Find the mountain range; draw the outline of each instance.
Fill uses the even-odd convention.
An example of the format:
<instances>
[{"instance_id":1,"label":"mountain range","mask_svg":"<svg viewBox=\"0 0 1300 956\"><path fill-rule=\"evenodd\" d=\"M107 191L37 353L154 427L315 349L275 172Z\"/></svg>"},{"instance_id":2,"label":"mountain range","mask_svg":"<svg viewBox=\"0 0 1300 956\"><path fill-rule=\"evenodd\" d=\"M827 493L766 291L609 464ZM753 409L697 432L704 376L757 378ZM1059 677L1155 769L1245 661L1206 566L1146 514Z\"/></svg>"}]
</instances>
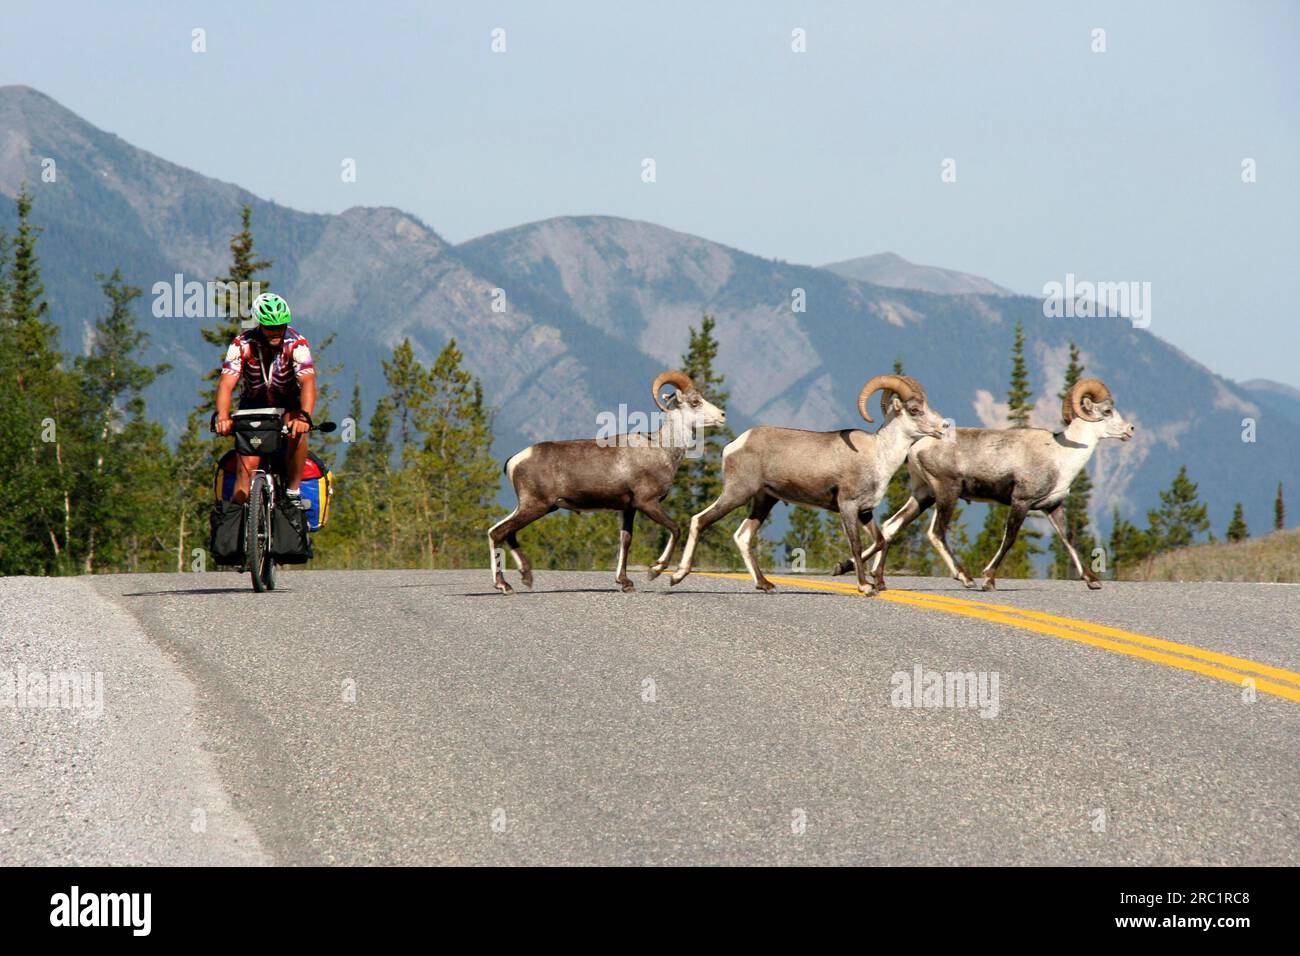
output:
<instances>
[{"instance_id":1,"label":"mountain range","mask_svg":"<svg viewBox=\"0 0 1300 956\"><path fill-rule=\"evenodd\" d=\"M648 384L659 370L678 365L692 327L706 311L717 319L718 363L730 392L727 415L736 432L757 423L828 429L856 424L855 398L862 383L901 357L909 374L925 384L932 406L962 426L1004 426L1013 329L1023 323L1037 425L1059 426L1061 385L1071 340L1079 345L1088 373L1108 382L1123 413L1138 426L1134 442L1105 444L1092 459L1094 514L1104 532L1113 506L1140 523L1182 463L1188 465L1220 535L1238 499L1253 531L1270 528L1276 483L1292 479L1300 462L1296 396L1220 377L1150 332L1120 319L1046 318L1040 299L1015 294L979 277L911 263L889 253L818 267L774 260L650 223L605 216L571 216L530 223L453 245L412 214L393 208L352 208L338 214L302 213L158 158L91 124L37 90L0 87L0 193L12 198L25 182L34 195L33 220L44 229L38 247L51 314L69 351L80 351L104 302L94 275L120 266L127 280L146 289L139 325L152 336L149 358L174 366L148 393L150 410L175 434L196 399L201 374L220 358L198 335L203 319L153 316L151 288L178 275L204 282L225 272L242 204L251 204L258 251L274 261L270 283L293 304L296 325L315 342L337 336L320 360L338 387L336 418L355 380L370 406L384 386L380 362L407 336L426 364L454 336L495 410L496 452L501 459L535 439L595 435L599 411L649 408ZM5 201L0 226L12 232L14 203ZM1255 441L1243 441L1245 418L1255 419ZM41 177L47 159L55 160L53 183Z\"/></svg>"}]
</instances>

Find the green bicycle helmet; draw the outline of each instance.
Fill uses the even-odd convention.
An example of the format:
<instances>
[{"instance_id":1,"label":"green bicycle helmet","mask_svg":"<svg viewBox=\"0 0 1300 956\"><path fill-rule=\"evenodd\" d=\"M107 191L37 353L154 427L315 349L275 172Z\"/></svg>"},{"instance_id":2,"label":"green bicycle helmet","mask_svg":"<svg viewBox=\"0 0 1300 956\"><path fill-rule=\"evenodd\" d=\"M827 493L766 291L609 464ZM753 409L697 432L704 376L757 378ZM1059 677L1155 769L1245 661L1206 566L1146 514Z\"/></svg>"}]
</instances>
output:
<instances>
[{"instance_id":1,"label":"green bicycle helmet","mask_svg":"<svg viewBox=\"0 0 1300 956\"><path fill-rule=\"evenodd\" d=\"M259 294L252 304L250 312L252 317L262 326L284 326L290 324L291 314L288 303L281 297L273 292Z\"/></svg>"}]
</instances>

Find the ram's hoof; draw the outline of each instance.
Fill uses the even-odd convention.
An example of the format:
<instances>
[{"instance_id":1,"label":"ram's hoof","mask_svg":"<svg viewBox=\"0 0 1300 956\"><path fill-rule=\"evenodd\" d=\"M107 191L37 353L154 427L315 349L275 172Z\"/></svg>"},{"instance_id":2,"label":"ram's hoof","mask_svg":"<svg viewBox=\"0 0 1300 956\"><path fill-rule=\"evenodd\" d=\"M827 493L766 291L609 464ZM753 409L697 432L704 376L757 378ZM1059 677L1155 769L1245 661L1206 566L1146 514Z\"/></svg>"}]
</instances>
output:
<instances>
[{"instance_id":1,"label":"ram's hoof","mask_svg":"<svg viewBox=\"0 0 1300 956\"><path fill-rule=\"evenodd\" d=\"M690 573L688 572L677 571L670 578L670 586L675 586L681 582Z\"/></svg>"},{"instance_id":2,"label":"ram's hoof","mask_svg":"<svg viewBox=\"0 0 1300 956\"><path fill-rule=\"evenodd\" d=\"M521 572L521 582L523 585L531 590L534 582L532 571Z\"/></svg>"},{"instance_id":3,"label":"ram's hoof","mask_svg":"<svg viewBox=\"0 0 1300 956\"><path fill-rule=\"evenodd\" d=\"M627 581L617 582L624 593L635 591L635 587L632 581L628 580Z\"/></svg>"},{"instance_id":4,"label":"ram's hoof","mask_svg":"<svg viewBox=\"0 0 1300 956\"><path fill-rule=\"evenodd\" d=\"M647 579L652 580L656 579L661 574L664 569L657 565L649 567L647 574Z\"/></svg>"},{"instance_id":5,"label":"ram's hoof","mask_svg":"<svg viewBox=\"0 0 1300 956\"><path fill-rule=\"evenodd\" d=\"M859 585L859 590L864 597L873 597L877 596L878 591L873 585Z\"/></svg>"},{"instance_id":6,"label":"ram's hoof","mask_svg":"<svg viewBox=\"0 0 1300 956\"><path fill-rule=\"evenodd\" d=\"M1089 589L1094 590L1098 590L1102 588L1102 584L1099 580L1093 579L1087 579L1086 583Z\"/></svg>"},{"instance_id":7,"label":"ram's hoof","mask_svg":"<svg viewBox=\"0 0 1300 956\"><path fill-rule=\"evenodd\" d=\"M765 593L770 593L776 590L776 587L770 581L765 580L757 582L755 586L757 590L759 590Z\"/></svg>"},{"instance_id":8,"label":"ram's hoof","mask_svg":"<svg viewBox=\"0 0 1300 956\"><path fill-rule=\"evenodd\" d=\"M494 587L503 594L508 596L516 594L515 593L514 589L507 583L503 581L494 583Z\"/></svg>"},{"instance_id":9,"label":"ram's hoof","mask_svg":"<svg viewBox=\"0 0 1300 956\"><path fill-rule=\"evenodd\" d=\"M987 578L980 587L980 590L987 592L997 590L995 579L991 578Z\"/></svg>"}]
</instances>

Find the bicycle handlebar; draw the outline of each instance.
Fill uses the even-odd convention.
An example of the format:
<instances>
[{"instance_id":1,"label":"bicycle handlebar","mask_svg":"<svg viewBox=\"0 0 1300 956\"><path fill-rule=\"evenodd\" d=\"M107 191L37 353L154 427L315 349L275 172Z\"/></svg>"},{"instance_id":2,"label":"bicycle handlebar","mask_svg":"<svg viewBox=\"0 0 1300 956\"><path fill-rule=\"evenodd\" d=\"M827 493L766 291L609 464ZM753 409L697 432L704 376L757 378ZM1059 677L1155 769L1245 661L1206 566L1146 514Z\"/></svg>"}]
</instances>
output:
<instances>
[{"instance_id":1,"label":"bicycle handlebar","mask_svg":"<svg viewBox=\"0 0 1300 956\"><path fill-rule=\"evenodd\" d=\"M309 431L319 431L325 433L329 433L334 431L338 428L337 423L330 421L326 421L318 424L313 422L310 413L304 412L300 413L306 416L309 424ZM216 434L216 428L217 414L214 410L210 418L209 431ZM282 425L281 430L281 434L288 434L288 425Z\"/></svg>"}]
</instances>

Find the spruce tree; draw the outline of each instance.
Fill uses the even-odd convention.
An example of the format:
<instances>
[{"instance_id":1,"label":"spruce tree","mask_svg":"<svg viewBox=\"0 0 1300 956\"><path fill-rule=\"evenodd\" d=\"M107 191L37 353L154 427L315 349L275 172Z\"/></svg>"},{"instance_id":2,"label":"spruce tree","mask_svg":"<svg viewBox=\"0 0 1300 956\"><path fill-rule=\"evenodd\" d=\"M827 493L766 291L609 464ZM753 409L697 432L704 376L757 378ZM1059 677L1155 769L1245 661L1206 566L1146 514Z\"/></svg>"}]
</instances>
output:
<instances>
[{"instance_id":1,"label":"spruce tree","mask_svg":"<svg viewBox=\"0 0 1300 956\"><path fill-rule=\"evenodd\" d=\"M1244 518L1244 510L1241 502L1236 502L1232 517L1226 531L1226 540L1230 542L1237 542L1246 540L1249 536L1249 531Z\"/></svg>"},{"instance_id":2,"label":"spruce tree","mask_svg":"<svg viewBox=\"0 0 1300 956\"><path fill-rule=\"evenodd\" d=\"M414 447L415 431L414 421L424 385L425 370L415 357L410 339L406 338L394 351L390 360L383 361L382 365L387 385L386 401L386 411L395 421L397 432L396 452L399 459Z\"/></svg>"},{"instance_id":3,"label":"spruce tree","mask_svg":"<svg viewBox=\"0 0 1300 956\"><path fill-rule=\"evenodd\" d=\"M254 248L255 242L251 226L251 205L245 204L241 207L240 231L230 238L231 265L226 276L216 278L215 324L202 329L201 333L205 341L220 348L223 354L230 343L242 330L247 308L251 305L255 285L257 293L270 291L270 279L263 274L274 264L271 260L259 259ZM205 374L205 381L214 386L220 377L220 367L214 367ZM241 296L241 286L248 294Z\"/></svg>"},{"instance_id":4,"label":"spruce tree","mask_svg":"<svg viewBox=\"0 0 1300 956\"><path fill-rule=\"evenodd\" d=\"M1063 516L1068 540L1086 564L1096 546L1095 538L1088 532L1091 483L1086 467L1073 479L1063 504ZM1072 577L1075 571L1067 550L1055 533L1051 541L1054 576L1061 579ZM1084 367L1080 359L1080 352L1075 343L1069 342L1069 363L1066 370L1063 391L1057 396L1063 400L1083 375Z\"/></svg>"},{"instance_id":5,"label":"spruce tree","mask_svg":"<svg viewBox=\"0 0 1300 956\"><path fill-rule=\"evenodd\" d=\"M1113 509L1111 534L1109 539L1110 567L1112 577L1118 579L1121 574L1146 560L1152 554L1152 545L1149 535L1132 523L1122 518L1117 507Z\"/></svg>"},{"instance_id":6,"label":"spruce tree","mask_svg":"<svg viewBox=\"0 0 1300 956\"><path fill-rule=\"evenodd\" d=\"M36 246L42 230L31 222L32 197L24 184L16 198L17 230L12 242L5 245L0 318L0 499L0 573L52 573L74 569L66 553L71 534L71 473L65 461L65 436L73 423L74 390L62 365L56 325L49 321Z\"/></svg>"},{"instance_id":7,"label":"spruce tree","mask_svg":"<svg viewBox=\"0 0 1300 956\"><path fill-rule=\"evenodd\" d=\"M490 452L492 437L489 411L485 403L481 382L462 367L463 356L453 338L439 355L422 382L422 391L412 420L424 439L414 465L419 469L420 502L430 564L443 567L464 567L483 550L481 542L493 510L498 467Z\"/></svg>"},{"instance_id":8,"label":"spruce tree","mask_svg":"<svg viewBox=\"0 0 1300 956\"><path fill-rule=\"evenodd\" d=\"M665 502L666 509L681 526L684 537L690 518L715 501L722 491L722 448L735 437L729 426L703 429L701 447L690 450L679 466L672 491ZM708 401L725 410L729 397L724 378L714 367L719 345L713 334L716 324L712 315L704 314L698 330L692 326L689 332L688 351L682 356L681 367ZM698 567L720 566L735 567L740 559L730 538L748 512L738 508L733 514L711 526L701 535L695 563ZM752 545L756 554L765 556L771 548L762 541L761 534ZM666 544L667 536L665 531L657 536L659 550ZM643 544L656 539L642 535Z\"/></svg>"},{"instance_id":9,"label":"spruce tree","mask_svg":"<svg viewBox=\"0 0 1300 956\"><path fill-rule=\"evenodd\" d=\"M1199 501L1197 485L1189 479L1185 464L1175 477L1168 490L1160 492L1161 506L1148 512L1148 534L1153 553L1158 553L1191 545L1195 541L1196 535L1208 530L1210 526L1206 505Z\"/></svg>"},{"instance_id":10,"label":"spruce tree","mask_svg":"<svg viewBox=\"0 0 1300 956\"><path fill-rule=\"evenodd\" d=\"M147 346L148 336L137 328L131 304L143 294L141 288L125 283L118 268L110 275L97 275L109 304L108 314L97 320L88 354L75 359L73 377L78 398L75 415L76 447L70 457L75 475L73 487L74 548L80 569L89 574L102 567L138 570L141 541L149 542L162 531L167 518L159 500L161 491L171 486L171 463L161 426L147 419L143 393L169 366L141 364L139 356Z\"/></svg>"},{"instance_id":11,"label":"spruce tree","mask_svg":"<svg viewBox=\"0 0 1300 956\"><path fill-rule=\"evenodd\" d=\"M1024 356L1024 348L1025 338L1022 324L1017 321L1012 348L1012 369L1008 399L1008 417L1011 428L1029 428L1031 414L1036 406L1030 400L1032 396L1027 367Z\"/></svg>"},{"instance_id":12,"label":"spruce tree","mask_svg":"<svg viewBox=\"0 0 1300 956\"><path fill-rule=\"evenodd\" d=\"M785 553L785 563L793 569L797 550L802 552L803 570L810 572L822 571L828 569L837 562L838 556L843 549L844 538L842 533L836 533L839 524L838 519L834 519L834 527L826 520L830 515L822 510L800 506L792 506L789 513L789 527L781 542Z\"/></svg>"},{"instance_id":13,"label":"spruce tree","mask_svg":"<svg viewBox=\"0 0 1300 956\"><path fill-rule=\"evenodd\" d=\"M1285 527L1285 507L1283 495L1283 484L1279 482L1274 504L1274 526L1275 530L1283 530Z\"/></svg>"},{"instance_id":14,"label":"spruce tree","mask_svg":"<svg viewBox=\"0 0 1300 956\"><path fill-rule=\"evenodd\" d=\"M178 441L176 452L176 571L185 570L193 549L206 546L207 530L207 513L211 503L215 462L231 447L231 440L210 434L210 421L214 411L221 364L232 339L241 332L240 308L250 303L241 303L238 291L239 283L257 283L263 292L270 288L269 279L262 274L274 264L257 256L251 224L251 206L246 204L241 208L240 231L232 235L229 244L231 265L226 275L216 279L218 314L213 316L213 324L201 329L202 338L214 348L214 362L204 376L198 403L188 416L185 430Z\"/></svg>"},{"instance_id":15,"label":"spruce tree","mask_svg":"<svg viewBox=\"0 0 1300 956\"><path fill-rule=\"evenodd\" d=\"M1017 322L1012 349L1012 369L1008 394L1008 418L1011 428L1027 428L1034 405L1029 400L1032 396L1024 354L1024 334L1022 325ZM984 525L969 555L968 572L975 576L994 557L1003 540L1009 508L1000 504L989 504ZM1030 526L1027 519L1022 525L1016 541L1000 563L997 573L1001 577L1026 578L1034 576L1033 556L1044 553L1039 544L1043 534Z\"/></svg>"}]
</instances>

